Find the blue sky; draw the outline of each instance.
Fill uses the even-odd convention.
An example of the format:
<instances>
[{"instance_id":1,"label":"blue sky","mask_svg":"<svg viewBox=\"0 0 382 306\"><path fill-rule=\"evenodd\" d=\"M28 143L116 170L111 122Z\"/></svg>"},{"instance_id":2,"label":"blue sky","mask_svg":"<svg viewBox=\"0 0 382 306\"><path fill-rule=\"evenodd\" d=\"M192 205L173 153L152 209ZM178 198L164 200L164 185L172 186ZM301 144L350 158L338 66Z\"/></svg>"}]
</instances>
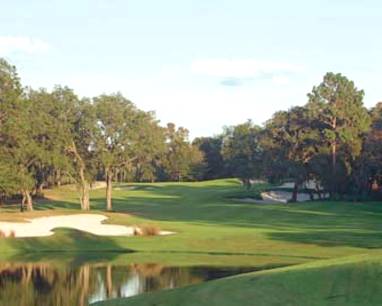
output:
<instances>
[{"instance_id":1,"label":"blue sky","mask_svg":"<svg viewBox=\"0 0 382 306\"><path fill-rule=\"evenodd\" d=\"M307 94L327 71L342 72L366 92L365 104L369 107L382 100L381 78L382 64L382 1L330 0L290 1L222 0L61 0L0 0L0 55L16 65L24 85L51 88L55 84L68 85L81 96L95 96L99 94L120 91L142 109L155 110L162 123L172 122L190 129L192 137L213 135L221 132L223 126L235 124L251 119L260 125L276 111L305 103Z\"/></svg>"}]
</instances>

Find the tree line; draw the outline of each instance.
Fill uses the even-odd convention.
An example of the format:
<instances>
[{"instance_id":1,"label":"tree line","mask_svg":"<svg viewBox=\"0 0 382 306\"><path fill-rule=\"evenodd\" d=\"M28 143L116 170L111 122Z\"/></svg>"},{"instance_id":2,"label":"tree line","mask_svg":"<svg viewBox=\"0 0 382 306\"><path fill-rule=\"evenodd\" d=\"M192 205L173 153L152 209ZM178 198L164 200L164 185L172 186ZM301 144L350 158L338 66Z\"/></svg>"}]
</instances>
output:
<instances>
[{"instance_id":1,"label":"tree line","mask_svg":"<svg viewBox=\"0 0 382 306\"><path fill-rule=\"evenodd\" d=\"M140 110L134 104L119 93L108 95L104 94L93 98L80 98L68 87L57 86L51 91L22 87L15 67L0 58L0 199L12 196L20 196L21 210L33 210L33 196L41 194L43 188L69 182L76 183L79 189L81 209L90 210L90 194L91 185L95 180L103 179L106 183L106 210L112 210L112 182L116 180L123 181L143 181L192 179L192 168L203 159L201 153L188 139L188 130L170 123L165 127L161 127L154 113Z\"/></svg>"},{"instance_id":2,"label":"tree line","mask_svg":"<svg viewBox=\"0 0 382 306\"><path fill-rule=\"evenodd\" d=\"M327 73L320 84L313 87L312 92L307 95L306 105L293 107L286 111L276 112L262 127L254 125L251 121L226 129L220 136L195 139L194 143L198 145L207 160L207 170L204 175L203 179L234 176L240 178L245 186L250 187L251 178L261 178L277 183L287 179L293 181L294 185L292 201L297 201L297 192L303 188L306 182L315 182L317 194L321 197L323 191L328 193L332 199L340 199L349 198L358 200L380 195L382 180L382 102L369 110L363 105L364 91L358 89L353 82L341 74Z\"/></svg>"},{"instance_id":3,"label":"tree line","mask_svg":"<svg viewBox=\"0 0 382 306\"><path fill-rule=\"evenodd\" d=\"M69 87L57 86L52 90L27 88L22 86L15 67L0 58L0 201L11 198L20 198L21 210L33 210L33 197L42 194L42 188L69 183L76 183L79 189L81 209L90 210L90 190L93 182L103 179L106 183L106 210L112 210L112 185L114 181L126 182L202 180L230 177L237 177L250 189L252 179L262 178L275 183L288 179L294 182L293 201L306 181L316 182L318 195L323 189L333 198L353 197L360 198L370 195L382 182L382 102L368 111L363 104L364 92L356 87L354 83L341 74L327 73L322 80L308 95L306 105L277 112L261 127L249 122L225 128L219 136L197 138L190 142L188 130L170 123L165 127L161 127L154 113L141 110L119 93L89 98L79 98Z\"/></svg>"}]
</instances>

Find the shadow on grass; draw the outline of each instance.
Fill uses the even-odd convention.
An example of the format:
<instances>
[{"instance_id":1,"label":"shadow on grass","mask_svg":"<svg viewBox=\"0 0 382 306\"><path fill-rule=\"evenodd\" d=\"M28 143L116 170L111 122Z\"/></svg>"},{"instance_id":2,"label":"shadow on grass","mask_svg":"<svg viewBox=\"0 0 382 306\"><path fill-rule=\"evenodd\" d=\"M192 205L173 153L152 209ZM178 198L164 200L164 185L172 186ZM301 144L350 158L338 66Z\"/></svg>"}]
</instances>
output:
<instances>
[{"instance_id":1,"label":"shadow on grass","mask_svg":"<svg viewBox=\"0 0 382 306\"><path fill-rule=\"evenodd\" d=\"M382 248L382 233L357 233L349 231L348 232L340 231L309 231L304 233L284 232L271 233L267 235L272 239L285 241L290 242L308 244L314 244L327 247L345 246L354 247L364 248L369 249L377 249Z\"/></svg>"},{"instance_id":2,"label":"shadow on grass","mask_svg":"<svg viewBox=\"0 0 382 306\"><path fill-rule=\"evenodd\" d=\"M10 245L12 249L17 250L16 254L11 256L15 260L19 259L22 260L34 261L49 260L56 254L61 253L63 257L67 256L69 258L73 257L79 261L99 260L102 259L112 260L122 253L132 253L133 251L117 244L116 241L107 237L101 237L80 231L69 229L57 229L53 236L37 238L27 238L9 239L5 242ZM75 254L80 251L82 253Z\"/></svg>"},{"instance_id":3,"label":"shadow on grass","mask_svg":"<svg viewBox=\"0 0 382 306\"><path fill-rule=\"evenodd\" d=\"M237 180L224 180L196 183L167 183L145 184L116 184L113 193L113 207L115 212L132 214L148 219L153 222L167 221L238 227L265 230L271 239L278 240L328 246L348 246L370 248L377 248L382 247L382 225L380 221L382 217L382 206L377 203L323 202L302 203L283 205L261 205L254 203L244 203L228 198L233 194L237 194L244 190ZM36 205L38 211L59 209L80 210L73 191L66 194L63 190L61 196L70 200L44 200ZM104 188L92 191L91 204L92 210L101 213L105 210ZM114 242L106 240L102 244L106 246ZM112 250L117 246L111 244ZM73 246L78 242L72 241ZM56 243L54 238L51 243ZM31 247L37 244L33 242Z\"/></svg>"}]
</instances>

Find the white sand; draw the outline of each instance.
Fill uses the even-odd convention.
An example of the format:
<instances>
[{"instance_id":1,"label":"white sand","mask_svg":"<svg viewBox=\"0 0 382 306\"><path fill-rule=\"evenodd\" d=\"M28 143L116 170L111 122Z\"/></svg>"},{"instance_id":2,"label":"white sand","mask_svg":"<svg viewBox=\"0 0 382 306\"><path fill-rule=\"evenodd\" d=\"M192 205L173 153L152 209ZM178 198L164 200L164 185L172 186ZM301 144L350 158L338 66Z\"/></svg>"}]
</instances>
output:
<instances>
[{"instance_id":1,"label":"white sand","mask_svg":"<svg viewBox=\"0 0 382 306\"><path fill-rule=\"evenodd\" d=\"M292 192L288 192L276 190L275 190L270 191L261 193L261 198L262 196L263 201L266 201L270 203L284 203L286 204L291 199L293 194ZM311 201L310 195L307 193L298 193L297 198L297 202L304 202ZM314 201L319 199L318 195L314 192L313 197ZM323 199L324 198L328 198L330 194L322 194Z\"/></svg>"},{"instance_id":2,"label":"white sand","mask_svg":"<svg viewBox=\"0 0 382 306\"><path fill-rule=\"evenodd\" d=\"M28 237L39 237L50 236L54 234L53 230L57 228L67 228L79 230L100 236L133 236L135 227L133 226L103 224L101 223L107 219L107 216L91 214L80 214L76 215L54 216L36 218L28 220L24 223L6 222L0 222L0 230L8 237L12 231L17 238ZM165 235L172 234L171 232L161 231L159 235Z\"/></svg>"}]
</instances>

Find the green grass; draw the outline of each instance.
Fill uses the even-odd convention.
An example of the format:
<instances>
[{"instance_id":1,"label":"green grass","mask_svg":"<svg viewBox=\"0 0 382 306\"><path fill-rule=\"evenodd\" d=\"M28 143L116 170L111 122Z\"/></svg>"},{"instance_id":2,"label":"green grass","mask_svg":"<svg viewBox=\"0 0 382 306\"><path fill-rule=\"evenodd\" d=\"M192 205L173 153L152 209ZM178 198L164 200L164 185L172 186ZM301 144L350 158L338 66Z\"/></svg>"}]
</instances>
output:
<instances>
[{"instance_id":1,"label":"green grass","mask_svg":"<svg viewBox=\"0 0 382 306\"><path fill-rule=\"evenodd\" d=\"M238 305L243 306L301 305L318 306L336 305L351 306L382 305L382 285L381 280L382 266L381 261L382 255L378 256L361 256L337 260L320 261L293 267L275 269L267 271L250 273L172 290L166 290L154 293L145 294L127 299L112 300L94 304L94 306L127 306L131 305L138 306L148 305L163 306L191 306L195 305L224 306Z\"/></svg>"},{"instance_id":2,"label":"green grass","mask_svg":"<svg viewBox=\"0 0 382 306\"><path fill-rule=\"evenodd\" d=\"M254 203L244 203L237 198L244 190L236 179L221 180L195 183L117 184L113 192L115 213L104 213L104 189L92 191L92 212L109 216L108 222L116 224L154 224L165 230L175 231L176 235L156 237L100 237L66 229L59 229L54 236L44 238L22 239L0 239L0 259L31 260L48 259L58 252L87 253L90 257L104 253L107 260L117 261L128 256L129 260L140 262L162 262L175 265L236 265L260 267L273 267L320 262L325 259L341 259L349 256L366 254L377 256L382 246L382 205L377 202L367 202L363 203L319 201L294 204L259 205ZM0 220L12 220L21 221L26 218L50 215L79 213L78 196L74 188L67 186L62 188L45 192L48 199L38 202L35 212L19 214L16 207L0 208ZM244 285L263 283L262 288L277 291L272 278L279 278L278 274L257 274L207 283L191 289L181 289L174 291L174 296L185 294L190 290L197 295L198 290L216 290L226 282L240 295L249 296L251 290L245 291ZM304 285L303 270L290 270L288 277L295 278ZM320 279L319 274L333 267L318 267L312 275L312 279ZM261 185L250 192L256 194L268 186ZM243 305L227 298L225 305ZM162 293L170 297L170 291ZM125 252L140 252L124 255ZM280 278L287 274L281 271ZM255 283L248 280L255 277ZM263 299L258 295L255 299Z\"/></svg>"}]
</instances>

